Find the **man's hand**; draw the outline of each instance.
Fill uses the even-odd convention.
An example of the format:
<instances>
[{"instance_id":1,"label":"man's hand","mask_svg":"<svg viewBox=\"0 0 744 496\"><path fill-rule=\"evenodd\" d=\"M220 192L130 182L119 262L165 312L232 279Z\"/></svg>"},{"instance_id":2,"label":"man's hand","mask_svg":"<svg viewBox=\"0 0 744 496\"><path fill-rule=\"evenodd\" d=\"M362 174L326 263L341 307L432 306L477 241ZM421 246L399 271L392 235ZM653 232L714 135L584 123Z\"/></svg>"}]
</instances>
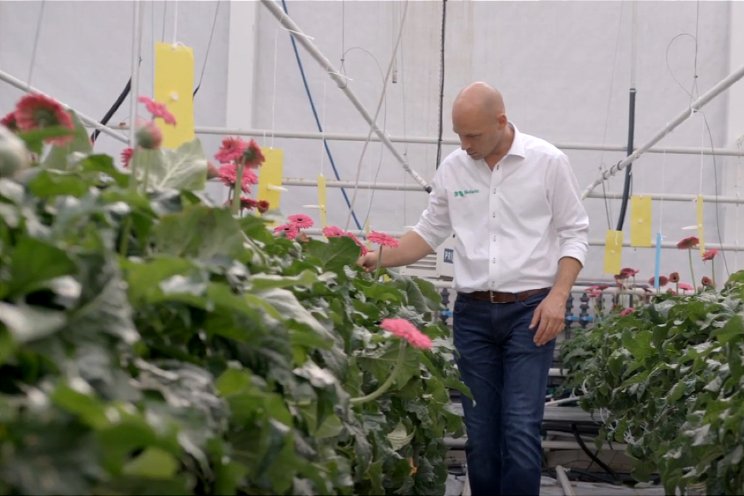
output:
<instances>
[{"instance_id":1,"label":"man's hand","mask_svg":"<svg viewBox=\"0 0 744 496\"><path fill-rule=\"evenodd\" d=\"M364 255L360 256L357 261L357 265L363 268L366 272L370 272L374 271L377 267L378 257L379 251L371 251Z\"/></svg>"},{"instance_id":2,"label":"man's hand","mask_svg":"<svg viewBox=\"0 0 744 496\"><path fill-rule=\"evenodd\" d=\"M542 346L554 339L565 327L565 311L566 299L552 292L536 307L529 328L533 329L538 325L533 341L538 346Z\"/></svg>"}]
</instances>

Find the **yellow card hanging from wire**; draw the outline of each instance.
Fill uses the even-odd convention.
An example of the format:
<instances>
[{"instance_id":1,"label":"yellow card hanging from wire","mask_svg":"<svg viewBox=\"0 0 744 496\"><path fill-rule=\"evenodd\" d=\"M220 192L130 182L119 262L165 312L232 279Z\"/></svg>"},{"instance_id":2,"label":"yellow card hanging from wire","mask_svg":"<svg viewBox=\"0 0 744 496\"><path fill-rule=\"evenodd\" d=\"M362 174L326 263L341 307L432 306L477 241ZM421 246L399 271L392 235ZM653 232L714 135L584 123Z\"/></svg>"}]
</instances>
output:
<instances>
[{"instance_id":1,"label":"yellow card hanging from wire","mask_svg":"<svg viewBox=\"0 0 744 496\"><path fill-rule=\"evenodd\" d=\"M282 186L283 162L283 150L278 148L262 148L262 153L266 159L259 169L258 198L259 201L263 200L268 201L271 209L279 209L281 200L281 192L285 190Z\"/></svg>"},{"instance_id":2,"label":"yellow card hanging from wire","mask_svg":"<svg viewBox=\"0 0 744 496\"><path fill-rule=\"evenodd\" d=\"M612 275L619 274L621 270L621 255L622 251L623 235L622 231L612 230L608 230L606 234L604 262L604 272Z\"/></svg>"},{"instance_id":3,"label":"yellow card hanging from wire","mask_svg":"<svg viewBox=\"0 0 744 496\"><path fill-rule=\"evenodd\" d=\"M652 246L651 218L652 214L652 209L651 198L647 196L639 196L631 196L631 207L630 242L631 246L640 247L647 247Z\"/></svg>"},{"instance_id":4,"label":"yellow card hanging from wire","mask_svg":"<svg viewBox=\"0 0 744 496\"><path fill-rule=\"evenodd\" d=\"M326 185L326 181L324 176L321 172L318 177L318 203L320 211L321 227L327 227L327 202Z\"/></svg>"},{"instance_id":5,"label":"yellow card hanging from wire","mask_svg":"<svg viewBox=\"0 0 744 496\"><path fill-rule=\"evenodd\" d=\"M195 138L194 125L193 99L194 77L194 60L192 48L179 44L155 43L154 99L160 103L165 104L176 120L176 126L167 125L160 119L156 122L163 135L163 146L167 148L175 148Z\"/></svg>"},{"instance_id":6,"label":"yellow card hanging from wire","mask_svg":"<svg viewBox=\"0 0 744 496\"><path fill-rule=\"evenodd\" d=\"M699 242L699 248L701 255L705 253L704 228L704 215L703 217L704 209L703 195L698 195L696 201L697 223L697 231Z\"/></svg>"}]
</instances>

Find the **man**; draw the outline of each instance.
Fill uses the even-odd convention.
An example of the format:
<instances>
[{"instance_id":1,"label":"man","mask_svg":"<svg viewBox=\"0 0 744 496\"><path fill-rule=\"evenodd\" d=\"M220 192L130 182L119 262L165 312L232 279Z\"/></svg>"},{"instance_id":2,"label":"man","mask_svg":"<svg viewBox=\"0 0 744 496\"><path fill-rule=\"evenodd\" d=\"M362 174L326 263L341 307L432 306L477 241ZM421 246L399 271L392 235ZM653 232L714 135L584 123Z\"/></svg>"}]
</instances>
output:
<instances>
[{"instance_id":1,"label":"man","mask_svg":"<svg viewBox=\"0 0 744 496\"><path fill-rule=\"evenodd\" d=\"M548 373L552 360L555 337L563 330L566 299L584 263L587 247L588 217L580 199L577 182L566 156L551 144L520 132L508 121L501 93L483 82L476 82L463 89L456 97L452 110L453 131L458 135L462 146L444 159L433 180L428 206L415 227L401 238L399 248L386 248L380 264L386 267L408 265L427 255L454 232L456 240L454 285L458 293L454 308L454 342L458 352L457 364L462 378L473 394L473 400L462 399L468 438L466 449L469 481L473 494L539 494L542 454L540 429L543 416ZM359 265L370 271L377 265L377 251L359 258Z\"/></svg>"}]
</instances>

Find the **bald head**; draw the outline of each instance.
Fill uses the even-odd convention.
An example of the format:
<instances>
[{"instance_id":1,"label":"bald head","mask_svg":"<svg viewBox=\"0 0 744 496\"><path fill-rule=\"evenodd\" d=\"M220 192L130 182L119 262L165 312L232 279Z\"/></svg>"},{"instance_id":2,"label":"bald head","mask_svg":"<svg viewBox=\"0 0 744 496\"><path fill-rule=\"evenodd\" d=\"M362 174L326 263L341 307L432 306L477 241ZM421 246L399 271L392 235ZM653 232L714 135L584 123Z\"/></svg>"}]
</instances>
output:
<instances>
[{"instance_id":1,"label":"bald head","mask_svg":"<svg viewBox=\"0 0 744 496\"><path fill-rule=\"evenodd\" d=\"M458 94L453 104L453 119L456 114L464 113L469 114L483 114L492 116L495 119L498 115L506 113L503 98L500 92L486 83L482 82L475 82L462 89Z\"/></svg>"},{"instance_id":2,"label":"bald head","mask_svg":"<svg viewBox=\"0 0 744 496\"><path fill-rule=\"evenodd\" d=\"M509 149L513 137L513 133L508 125L503 98L500 92L484 82L476 82L469 85L460 91L453 102L452 113L453 131L459 136L462 149L466 151L471 158L478 160L484 159L491 167Z\"/></svg>"}]
</instances>

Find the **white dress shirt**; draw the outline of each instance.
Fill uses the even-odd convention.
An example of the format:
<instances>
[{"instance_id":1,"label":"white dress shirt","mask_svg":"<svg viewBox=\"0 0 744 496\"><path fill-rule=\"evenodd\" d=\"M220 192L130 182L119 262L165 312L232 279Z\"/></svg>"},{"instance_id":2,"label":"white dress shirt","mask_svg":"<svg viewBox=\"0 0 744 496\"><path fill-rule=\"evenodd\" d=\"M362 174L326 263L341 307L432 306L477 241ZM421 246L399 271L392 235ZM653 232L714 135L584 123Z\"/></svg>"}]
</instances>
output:
<instances>
[{"instance_id":1,"label":"white dress shirt","mask_svg":"<svg viewBox=\"0 0 744 496\"><path fill-rule=\"evenodd\" d=\"M484 160L474 160L460 148L445 158L434 177L428 205L414 229L433 249L455 232L454 285L457 291L468 292L485 290L515 292L552 286L557 272L558 260L563 257L572 257L584 265L587 249L588 217L580 198L578 183L565 154L544 140L520 132L511 124L515 138L508 152L491 171Z\"/></svg>"}]
</instances>

